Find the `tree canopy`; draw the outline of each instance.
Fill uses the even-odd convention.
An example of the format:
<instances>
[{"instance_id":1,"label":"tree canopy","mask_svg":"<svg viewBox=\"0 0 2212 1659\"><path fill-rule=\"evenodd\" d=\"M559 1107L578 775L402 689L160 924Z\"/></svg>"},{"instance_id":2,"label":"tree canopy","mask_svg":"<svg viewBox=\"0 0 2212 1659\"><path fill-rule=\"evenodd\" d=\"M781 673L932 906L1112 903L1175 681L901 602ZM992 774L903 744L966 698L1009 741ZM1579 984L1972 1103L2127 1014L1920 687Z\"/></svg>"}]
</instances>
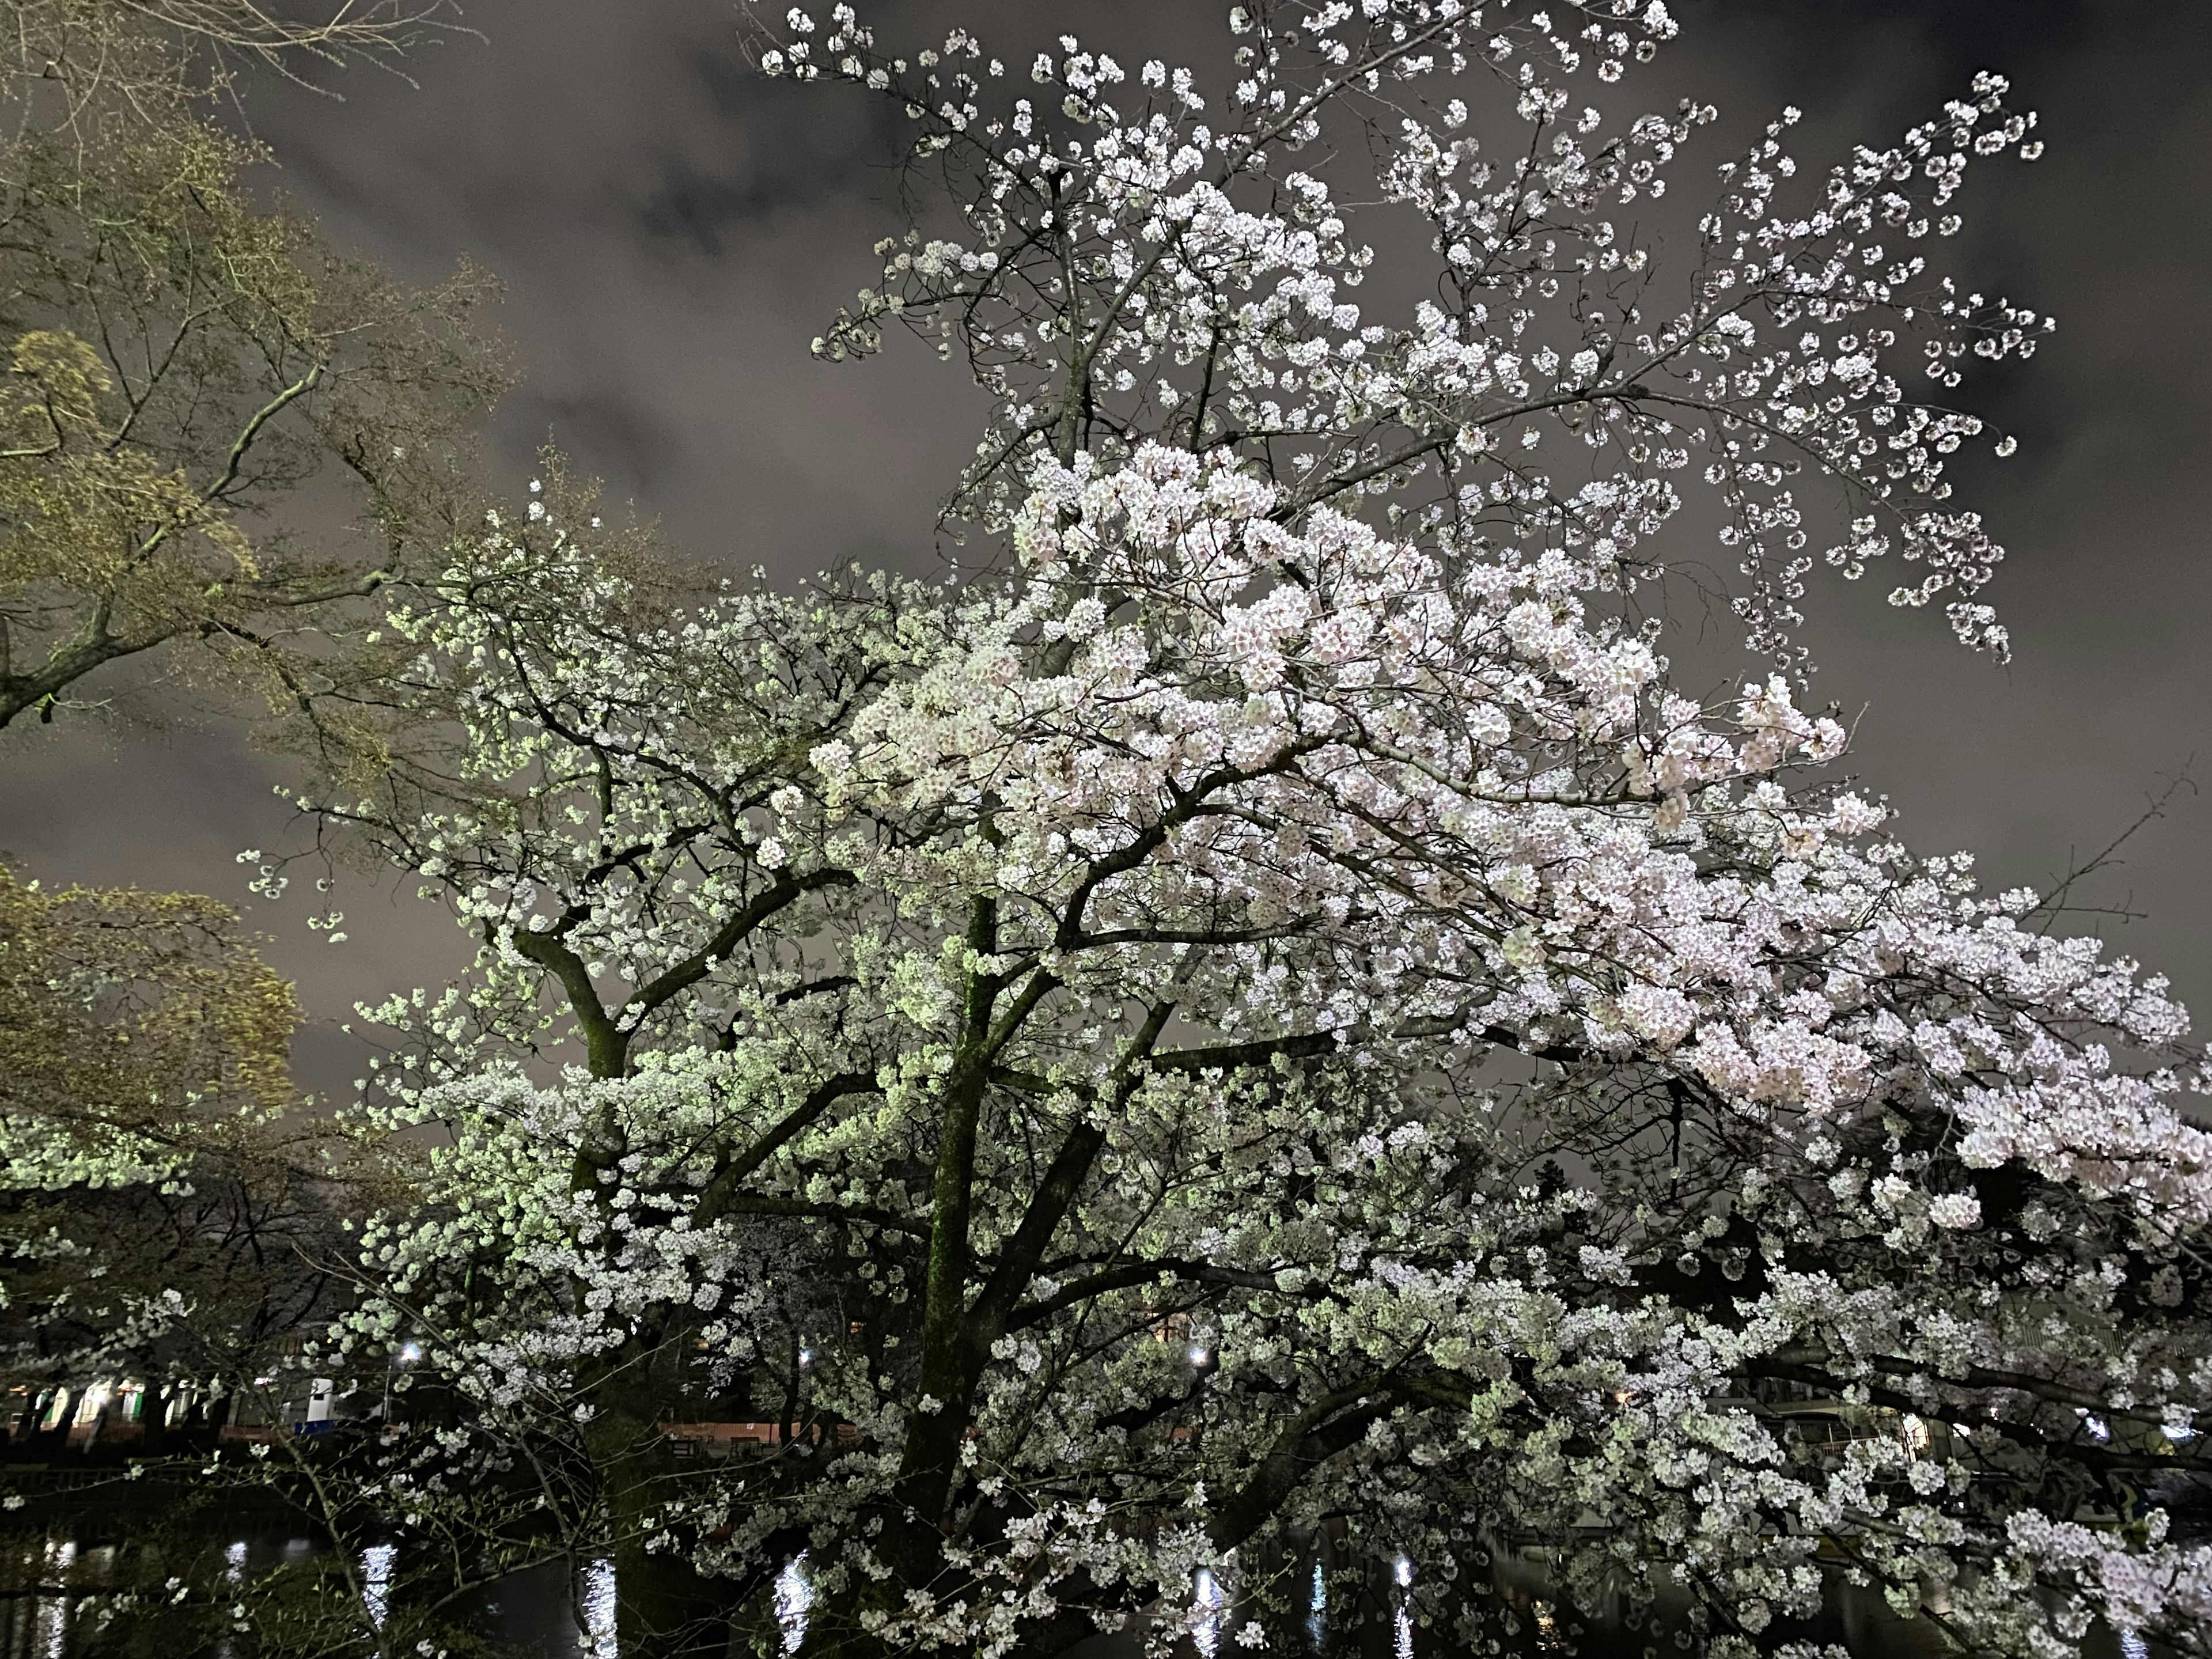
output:
<instances>
[{"instance_id":1,"label":"tree canopy","mask_svg":"<svg viewBox=\"0 0 2212 1659\"><path fill-rule=\"evenodd\" d=\"M298 1119L288 1054L299 1012L291 988L269 970L227 908L195 896L122 890L42 890L0 865L0 1374L24 1385L80 1387L102 1376L140 1378L158 1404L181 1381L218 1394L238 1389L270 1364L279 1341L336 1314L341 1299L330 1273L343 1240L329 1188L342 1169L328 1133Z\"/></svg>"},{"instance_id":2,"label":"tree canopy","mask_svg":"<svg viewBox=\"0 0 2212 1659\"><path fill-rule=\"evenodd\" d=\"M1686 249L1638 227L1715 112L1642 112L1613 89L1676 33L1664 4L1264 0L1231 9L1226 76L1088 52L1073 38L1013 73L967 31L899 56L844 7L747 24L762 70L895 100L913 122L914 221L817 349L864 356L903 325L966 367L995 410L943 518L958 565L933 581L843 571L798 592L687 578L556 473L388 588L377 672L300 696L305 813L438 890L483 947L472 975L380 1010L397 1041L362 1126L434 1131L424 1187L364 1231L365 1297L330 1358L373 1370L412 1340L452 1408L382 1449L373 1492L430 1535L614 1553L624 1653L711 1652L802 1559L817 1591L800 1654L1046 1650L1146 1614L1158 1648L1224 1616L1194 1581L1235 1582L1240 1642L1288 1643L1319 1538L1348 1598L1375 1560L1404 1557L1412 1608L1471 1651L1498 1638L1490 1552L1541 1541L1568 1601L1678 1590L1722 1659L1785 1642L1840 1574L1986 1654L2074 1654L2095 1617L2203 1654L2212 1572L2142 1498L2203 1477L2212 1141L2181 1109L2208 1079L2165 982L2065 930L2036 893L1981 890L1967 854L1920 855L1837 768L1847 733L1808 701L1799 626L1812 578L1907 565L1892 597L1998 656L2009 641L1984 590L2003 552L1945 476L1964 444L2014 447L1951 398L1972 362L2028 356L2049 321L1941 269L1969 165L2041 149L1991 74L1893 143L1801 178L1784 112L1735 161ZM1718 535L1749 665L1728 696L1699 696L1673 667L1669 607ZM680 1465L665 1428L712 1395L782 1422L769 1456ZM1791 1431L1807 1413L1884 1425L1828 1450Z\"/></svg>"},{"instance_id":3,"label":"tree canopy","mask_svg":"<svg viewBox=\"0 0 2212 1659\"><path fill-rule=\"evenodd\" d=\"M479 319L493 284L467 267L442 286L416 289L329 248L304 219L257 202L245 174L266 155L220 122L223 50L289 62L306 52L338 58L394 50L410 35L407 8L343 9L321 23L286 21L231 0L137 5L109 0L27 0L7 6L0 46L0 95L11 130L0 149L0 331L7 354L0 398L0 726L34 709L44 720L107 665L166 651L172 668L283 691L284 668L327 653L327 641L308 640L390 574L452 485L445 453L505 385L506 369ZM307 487L331 470L352 481L359 509L334 533Z\"/></svg>"}]
</instances>

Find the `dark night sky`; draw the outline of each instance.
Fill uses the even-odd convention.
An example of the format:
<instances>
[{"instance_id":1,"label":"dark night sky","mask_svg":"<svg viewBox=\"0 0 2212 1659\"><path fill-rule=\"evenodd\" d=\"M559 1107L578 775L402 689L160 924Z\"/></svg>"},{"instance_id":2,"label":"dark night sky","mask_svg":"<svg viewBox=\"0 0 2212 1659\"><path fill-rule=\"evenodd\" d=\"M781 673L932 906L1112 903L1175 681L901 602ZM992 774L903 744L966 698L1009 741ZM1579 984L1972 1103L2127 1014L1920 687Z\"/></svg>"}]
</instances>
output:
<instances>
[{"instance_id":1,"label":"dark night sky","mask_svg":"<svg viewBox=\"0 0 2212 1659\"><path fill-rule=\"evenodd\" d=\"M1987 66L2008 73L2050 147L2036 166L1989 167L1969 195L1963 262L1976 284L2056 313L2061 331L2033 363L1968 393L2022 440L2019 457L1960 477L2012 556L1990 594L2013 629L2016 660L2002 670L1952 644L1938 617L1883 606L1885 583L1814 589L1819 692L1863 714L1851 767L1903 809L1905 835L1924 851L1974 848L1991 883L2041 884L2135 817L2147 793L2192 760L2212 785L2212 576L2203 530L2212 514L2212 5L2185 0L1674 0L1685 32L1642 83L1657 107L1692 89L1729 118L1674 179L1694 202L1737 138L1786 102L1807 111L1797 155L1821 169L1856 138L1881 143ZM457 40L417 61L418 87L359 70L342 78L343 102L278 86L255 87L248 107L283 162L280 185L340 244L428 278L468 254L508 282L502 319L530 377L495 422L493 458L519 486L549 434L696 556L789 580L848 557L926 569L932 506L974 441L973 402L957 375L918 349L836 370L813 363L805 346L844 297L874 275L867 244L890 228L891 128L851 95L748 81L737 58L728 0L467 0L480 40ZM0 754L0 844L42 878L191 888L245 901L237 849L278 843L286 821L268 792L280 773L221 728L69 735L33 728ZM350 942L335 949L308 935L299 902L252 912L319 1022L301 1047L307 1080L328 1088L353 1069L334 1023L356 996L439 978L463 941L410 903L362 884L343 896ZM1224 1L913 0L866 8L884 42L915 45L963 21L1012 63L1066 29L1131 56L1217 64ZM2117 945L2169 974L2195 1006L2212 1008L2212 886L2203 856L2212 801L2180 799L2093 895L2149 913L2111 931Z\"/></svg>"}]
</instances>

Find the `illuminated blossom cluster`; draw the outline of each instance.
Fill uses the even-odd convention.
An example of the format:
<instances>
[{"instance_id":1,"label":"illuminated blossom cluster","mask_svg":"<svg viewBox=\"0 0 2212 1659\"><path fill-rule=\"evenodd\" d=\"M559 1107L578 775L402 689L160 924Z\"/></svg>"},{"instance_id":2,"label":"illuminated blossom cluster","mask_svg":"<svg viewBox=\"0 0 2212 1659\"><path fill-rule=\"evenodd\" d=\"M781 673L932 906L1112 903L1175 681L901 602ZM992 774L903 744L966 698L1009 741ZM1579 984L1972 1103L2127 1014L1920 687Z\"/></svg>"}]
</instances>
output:
<instances>
[{"instance_id":1,"label":"illuminated blossom cluster","mask_svg":"<svg viewBox=\"0 0 2212 1659\"><path fill-rule=\"evenodd\" d=\"M2203 1558L2134 1522L2132 1492L2194 1476L2212 1369L2203 1308L2212 1144L2179 1103L2204 1082L2164 982L2057 931L2038 895L1982 892L1966 856L1917 857L1829 763L1845 733L1805 700L1791 630L1815 551L1808 478L1853 497L1829 563L1899 554L1972 644L2004 644L1978 592L2001 553L1942 476L1978 421L1905 392L1911 337L1942 393L1966 357L2025 355L2044 323L1932 271L1968 156L2035 149L1993 76L1887 151L1862 150L1793 207L1780 121L1738 161L1671 299L1657 258L1605 214L1654 197L1713 111L1617 118L1589 105L1675 30L1664 6L1334 0L1237 8L1231 88L1061 46L1018 77L963 32L910 61L884 56L848 7L756 28L762 68L901 100L973 234L884 243L884 275L820 342L827 357L867 353L896 319L966 357L997 410L947 517L990 561L939 586L839 577L804 593L679 592L562 501L487 524L392 620L409 659L373 753L302 799L438 886L485 948L466 985L381 1011L415 1040L373 1106L386 1124L442 1123L423 1207L386 1217L371 1243L386 1290L349 1340L410 1332L501 1431L569 1443L593 1468L625 1573L669 1555L742 1598L805 1557L818 1642L1011 1652L1235 1582L1242 1641L1281 1643L1322 1535L1347 1585L1392 1553L1419 1564L1408 1607L1486 1640L1487 1552L1509 1536L1548 1542L1564 1597L1685 1589L1714 1653L1746 1653L1843 1573L2005 1653L2071 1653L2093 1614L2203 1652ZM1734 695L1702 702L1673 678L1662 598L1697 518L1736 553L1750 660ZM629 1476L684 1392L743 1382L791 1427L780 1455L668 1482ZM1384 322L1349 300L1374 262L1354 218L1413 214L1432 231L1435 296ZM1863 1430L1828 1448L1796 1432L1814 1418Z\"/></svg>"}]
</instances>

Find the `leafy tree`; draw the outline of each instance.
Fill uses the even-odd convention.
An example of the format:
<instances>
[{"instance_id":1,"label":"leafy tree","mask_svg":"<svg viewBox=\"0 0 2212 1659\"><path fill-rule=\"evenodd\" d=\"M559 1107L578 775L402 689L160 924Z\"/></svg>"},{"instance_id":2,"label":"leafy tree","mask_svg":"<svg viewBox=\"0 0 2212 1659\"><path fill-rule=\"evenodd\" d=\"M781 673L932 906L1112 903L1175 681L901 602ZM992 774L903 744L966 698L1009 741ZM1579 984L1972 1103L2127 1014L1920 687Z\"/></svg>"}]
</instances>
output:
<instances>
[{"instance_id":1,"label":"leafy tree","mask_svg":"<svg viewBox=\"0 0 2212 1659\"><path fill-rule=\"evenodd\" d=\"M506 371L477 320L493 285L468 267L437 288L414 289L326 247L307 221L256 205L244 177L264 152L219 125L210 100L230 90L224 51L277 62L394 53L434 17L400 5L341 9L321 22L286 22L242 0L14 0L0 30L0 98L11 134L0 150L0 726L33 710L45 720L106 665L167 650L176 670L261 679L281 696L283 672L327 651L303 640L387 578L421 514L446 498L449 442L503 386ZM363 522L348 537L317 531L306 487L333 466L352 480Z\"/></svg>"},{"instance_id":2,"label":"leafy tree","mask_svg":"<svg viewBox=\"0 0 2212 1659\"><path fill-rule=\"evenodd\" d=\"M108 664L165 650L171 666L276 690L309 661L339 671L332 633L405 550L416 516L446 501L459 425L502 384L499 356L475 335L489 284L469 270L440 288L414 291L326 248L305 221L255 205L245 174L265 155L217 121L241 59L295 75L304 64L396 59L446 18L446 6L390 3L278 16L246 0L10 0L0 10L0 98L9 128L0 163L0 726L34 710L46 721ZM276 1340L336 1305L322 1266L338 1240L327 1139L291 1122L286 1052L297 1009L222 907L194 896L82 889L48 895L0 870L0 973L9 1015L0 1035L9 1375L79 1383L103 1372L143 1375L157 1393L181 1376L232 1385L265 1366ZM289 507L332 462L345 467L367 507L367 539L333 555Z\"/></svg>"},{"instance_id":3,"label":"leafy tree","mask_svg":"<svg viewBox=\"0 0 2212 1659\"><path fill-rule=\"evenodd\" d=\"M190 1379L205 1393L234 1391L270 1366L280 1344L343 1305L331 1272L340 1244L332 1141L295 1118L287 1053L298 1012L290 988L265 967L225 907L188 895L76 888L50 894L0 866L0 1375L39 1388L127 1375L144 1381L149 1438L156 1439L175 1383Z\"/></svg>"},{"instance_id":4,"label":"leafy tree","mask_svg":"<svg viewBox=\"0 0 2212 1659\"><path fill-rule=\"evenodd\" d=\"M374 1295L341 1345L369 1366L405 1335L471 1411L376 1476L425 1528L465 1528L483 1492L538 1492L546 1527L616 1553L624 1653L704 1651L802 1555L817 1591L801 1653L1038 1650L1237 1575L1244 1640L1282 1642L1320 1534L1357 1565L1402 1553L1418 1616L1489 1641L1488 1550L1544 1540L1569 1601L1682 1587L1716 1655L1751 1653L1850 1576L1984 1653L2074 1653L2093 1614L2206 1652L2207 1560L2127 1520L2142 1484L2191 1474L2212 1370L2203 1281L2212 1145L2176 1103L2207 1080L2164 982L2057 931L2035 894L1979 890L1967 856L1916 856L1831 767L1845 733L1800 706L1796 608L1815 566L1915 562L1899 605L1941 604L1969 644L2005 647L1980 589L2001 553L1943 474L1982 422L1943 401L1971 359L2027 356L2045 322L1932 268L1971 158L2039 149L1990 75L1930 122L1801 183L1779 119L1724 172L1727 193L1673 269L1633 227L1712 111L1622 115L1610 87L1675 31L1662 4L1240 4L1229 88L1062 46L1014 86L971 35L892 58L844 7L754 37L767 73L840 79L903 104L966 228L916 225L820 346L851 356L903 323L967 362L998 410L947 517L988 558L937 585L850 575L794 595L733 586L687 600L562 483L455 544L447 571L393 599L394 672L307 734L327 775L301 805L439 888L484 949L465 983L383 1011L410 1038L371 1121L441 1129L425 1200L370 1230ZM1673 679L1664 610L1709 516L1745 577L1735 600L1759 670L1709 704ZM678 1464L661 1430L693 1390L746 1385L787 1424L774 1455L720 1468ZM1362 312L1367 223L1396 231L1408 311ZM1887 1425L1827 1456L1789 1433L1790 1407Z\"/></svg>"}]
</instances>

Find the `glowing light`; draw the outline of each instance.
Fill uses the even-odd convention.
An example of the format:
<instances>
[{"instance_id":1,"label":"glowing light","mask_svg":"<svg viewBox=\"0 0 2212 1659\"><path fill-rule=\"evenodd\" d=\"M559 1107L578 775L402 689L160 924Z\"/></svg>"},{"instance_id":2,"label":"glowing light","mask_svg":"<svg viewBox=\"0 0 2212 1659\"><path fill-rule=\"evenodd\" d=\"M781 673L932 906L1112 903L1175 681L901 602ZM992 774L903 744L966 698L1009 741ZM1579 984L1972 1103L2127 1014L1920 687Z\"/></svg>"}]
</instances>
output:
<instances>
[{"instance_id":1,"label":"glowing light","mask_svg":"<svg viewBox=\"0 0 2212 1659\"><path fill-rule=\"evenodd\" d=\"M585 1568L580 1602L585 1621L584 1651L592 1659L614 1659L617 1651L616 1631L617 1579L613 1561L600 1558L589 1562Z\"/></svg>"},{"instance_id":2,"label":"glowing light","mask_svg":"<svg viewBox=\"0 0 2212 1659\"><path fill-rule=\"evenodd\" d=\"M785 1566L775 1581L774 1596L775 1615L781 1634L783 1650L786 1654L795 1654L804 1643L815 1594L804 1569L807 1553L803 1552Z\"/></svg>"},{"instance_id":3,"label":"glowing light","mask_svg":"<svg viewBox=\"0 0 2212 1659\"><path fill-rule=\"evenodd\" d=\"M43 1659L62 1659L65 1650L70 1607L69 1598L65 1595L40 1598L39 1620L46 1639ZM49 1541L46 1553L49 1577L62 1582L76 1558L77 1547L73 1540Z\"/></svg>"},{"instance_id":4,"label":"glowing light","mask_svg":"<svg viewBox=\"0 0 2212 1659\"><path fill-rule=\"evenodd\" d=\"M370 1547L362 1552L362 1600L373 1627L382 1629L388 1613L391 1579L397 1553L396 1546L387 1543Z\"/></svg>"},{"instance_id":5,"label":"glowing light","mask_svg":"<svg viewBox=\"0 0 2212 1659\"><path fill-rule=\"evenodd\" d=\"M1194 1610L1197 1614L1192 1627L1193 1643L1204 1659L1216 1659L1226 1598L1212 1571L1201 1566L1194 1576Z\"/></svg>"}]
</instances>

